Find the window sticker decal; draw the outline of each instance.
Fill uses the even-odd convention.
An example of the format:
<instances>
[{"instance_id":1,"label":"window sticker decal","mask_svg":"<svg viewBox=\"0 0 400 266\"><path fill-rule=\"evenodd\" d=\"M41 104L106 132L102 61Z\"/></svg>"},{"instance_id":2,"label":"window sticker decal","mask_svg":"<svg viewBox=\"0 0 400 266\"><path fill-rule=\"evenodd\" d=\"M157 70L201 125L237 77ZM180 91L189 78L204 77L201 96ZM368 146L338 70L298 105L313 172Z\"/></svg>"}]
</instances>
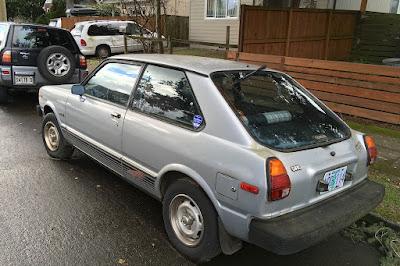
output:
<instances>
[{"instance_id":1,"label":"window sticker decal","mask_svg":"<svg viewBox=\"0 0 400 266\"><path fill-rule=\"evenodd\" d=\"M202 123L203 119L201 116L197 115L195 115L193 119L193 125L194 129L195 129L199 128Z\"/></svg>"}]
</instances>

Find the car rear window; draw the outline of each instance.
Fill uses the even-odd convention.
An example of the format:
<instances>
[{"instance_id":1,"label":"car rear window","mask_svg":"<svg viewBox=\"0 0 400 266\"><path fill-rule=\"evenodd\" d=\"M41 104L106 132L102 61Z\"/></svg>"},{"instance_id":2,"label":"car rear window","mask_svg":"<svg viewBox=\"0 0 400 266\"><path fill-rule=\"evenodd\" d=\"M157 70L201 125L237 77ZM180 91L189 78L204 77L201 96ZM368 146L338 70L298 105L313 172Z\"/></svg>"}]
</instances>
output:
<instances>
[{"instance_id":1,"label":"car rear window","mask_svg":"<svg viewBox=\"0 0 400 266\"><path fill-rule=\"evenodd\" d=\"M227 71L214 73L211 78L227 100L250 133L258 142L268 147L282 151L297 150L325 145L342 140L350 136L350 132L347 126L313 96L305 90L296 82L288 76L280 73L264 71L253 72L252 71Z\"/></svg>"},{"instance_id":2,"label":"car rear window","mask_svg":"<svg viewBox=\"0 0 400 266\"><path fill-rule=\"evenodd\" d=\"M53 45L57 45L62 46L66 48L71 51L74 51L75 49L68 32L61 30L45 28L30 26L15 26L13 39L12 46L18 48L42 48Z\"/></svg>"},{"instance_id":3,"label":"car rear window","mask_svg":"<svg viewBox=\"0 0 400 266\"><path fill-rule=\"evenodd\" d=\"M0 24L0 50L4 47L7 39L8 25L4 24Z\"/></svg>"}]
</instances>

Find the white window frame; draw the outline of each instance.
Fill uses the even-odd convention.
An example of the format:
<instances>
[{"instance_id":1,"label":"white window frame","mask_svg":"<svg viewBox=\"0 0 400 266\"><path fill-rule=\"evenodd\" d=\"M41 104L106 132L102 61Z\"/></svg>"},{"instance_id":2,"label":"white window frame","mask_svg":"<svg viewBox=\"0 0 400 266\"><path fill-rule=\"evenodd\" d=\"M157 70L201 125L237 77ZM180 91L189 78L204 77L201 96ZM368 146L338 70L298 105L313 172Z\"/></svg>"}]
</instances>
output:
<instances>
[{"instance_id":1,"label":"white window frame","mask_svg":"<svg viewBox=\"0 0 400 266\"><path fill-rule=\"evenodd\" d=\"M228 8L229 0L226 0L226 8L225 17L219 17L217 18L214 13L214 17L207 17L207 4L208 0L204 0L205 5L204 10L204 19L209 20L239 20L240 16L240 12L241 0L238 0L238 13L236 17L232 17L228 16ZM217 2L216 0L215 0L215 6ZM215 8L215 12L216 12L216 8L214 7Z\"/></svg>"}]
</instances>

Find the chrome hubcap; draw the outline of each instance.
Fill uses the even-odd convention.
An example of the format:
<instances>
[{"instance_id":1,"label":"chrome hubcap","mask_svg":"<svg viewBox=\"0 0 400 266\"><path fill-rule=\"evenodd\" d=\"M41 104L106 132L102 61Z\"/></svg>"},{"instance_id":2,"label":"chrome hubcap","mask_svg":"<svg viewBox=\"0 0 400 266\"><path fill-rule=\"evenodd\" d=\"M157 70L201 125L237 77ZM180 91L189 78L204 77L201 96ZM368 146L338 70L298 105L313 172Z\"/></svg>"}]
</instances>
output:
<instances>
[{"instance_id":1,"label":"chrome hubcap","mask_svg":"<svg viewBox=\"0 0 400 266\"><path fill-rule=\"evenodd\" d=\"M50 122L47 122L44 128L44 135L46 144L48 148L52 151L56 151L59 145L60 137L59 138L59 133L57 128L53 122L49 121Z\"/></svg>"},{"instance_id":2,"label":"chrome hubcap","mask_svg":"<svg viewBox=\"0 0 400 266\"><path fill-rule=\"evenodd\" d=\"M170 221L173 229L176 235L181 242L187 246L194 246L198 244L201 240L203 236L204 227L204 223L202 214L198 206L193 199L188 196L183 194L178 194L180 195L175 196L171 202L169 209Z\"/></svg>"},{"instance_id":3,"label":"chrome hubcap","mask_svg":"<svg viewBox=\"0 0 400 266\"><path fill-rule=\"evenodd\" d=\"M69 72L71 65L70 60L64 54L58 53L54 53L49 56L46 63L48 71L51 73L55 76L60 77L61 77L65 75Z\"/></svg>"}]
</instances>

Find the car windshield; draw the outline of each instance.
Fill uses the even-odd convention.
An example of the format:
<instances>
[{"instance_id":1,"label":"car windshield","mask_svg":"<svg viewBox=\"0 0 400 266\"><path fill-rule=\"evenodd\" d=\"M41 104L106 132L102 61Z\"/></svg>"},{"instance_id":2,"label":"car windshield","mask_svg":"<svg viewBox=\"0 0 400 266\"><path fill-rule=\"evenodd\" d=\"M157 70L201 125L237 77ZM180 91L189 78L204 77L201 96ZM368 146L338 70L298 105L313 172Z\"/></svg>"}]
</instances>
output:
<instances>
[{"instance_id":1,"label":"car windshield","mask_svg":"<svg viewBox=\"0 0 400 266\"><path fill-rule=\"evenodd\" d=\"M350 136L350 132L347 126L330 111L292 79L284 74L260 70L256 72L248 70L244 71L230 71L218 72L211 75L213 81L225 97L252 136L261 144L280 151L297 150L325 145L342 140Z\"/></svg>"},{"instance_id":2,"label":"car windshield","mask_svg":"<svg viewBox=\"0 0 400 266\"><path fill-rule=\"evenodd\" d=\"M0 24L0 51L5 45L8 29L8 25L4 24Z\"/></svg>"}]
</instances>

